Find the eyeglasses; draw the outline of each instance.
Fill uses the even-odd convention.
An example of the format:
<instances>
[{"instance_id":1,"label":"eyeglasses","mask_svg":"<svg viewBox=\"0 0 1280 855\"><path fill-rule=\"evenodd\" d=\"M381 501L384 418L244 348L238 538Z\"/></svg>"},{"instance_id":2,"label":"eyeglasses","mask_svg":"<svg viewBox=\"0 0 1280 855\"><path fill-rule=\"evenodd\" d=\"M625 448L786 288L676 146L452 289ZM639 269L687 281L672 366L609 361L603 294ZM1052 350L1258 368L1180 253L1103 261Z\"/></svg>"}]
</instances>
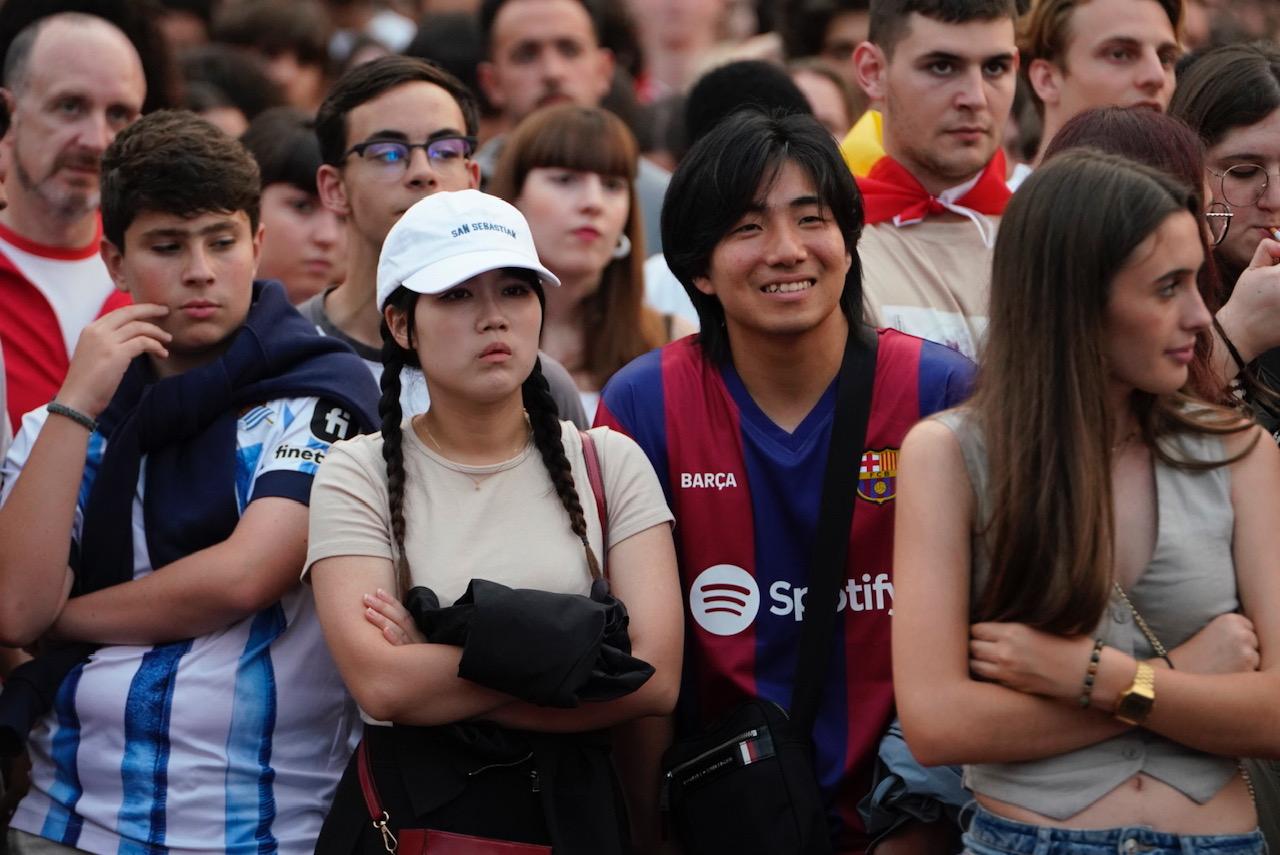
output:
<instances>
[{"instance_id":1,"label":"eyeglasses","mask_svg":"<svg viewBox=\"0 0 1280 855\"><path fill-rule=\"evenodd\" d=\"M1222 197L1228 204L1238 207L1253 207L1267 190L1270 176L1264 168L1257 164L1244 163L1232 166L1221 173L1209 168L1209 172L1219 178Z\"/></svg>"},{"instance_id":2,"label":"eyeglasses","mask_svg":"<svg viewBox=\"0 0 1280 855\"><path fill-rule=\"evenodd\" d=\"M344 153L344 159L354 153L367 163L377 168L379 176L391 181L406 174L414 148L423 148L432 169L442 171L456 168L474 153L477 139L468 136L452 135L438 137L422 143L412 143L396 140L375 139L356 144Z\"/></svg>"},{"instance_id":3,"label":"eyeglasses","mask_svg":"<svg viewBox=\"0 0 1280 855\"><path fill-rule=\"evenodd\" d=\"M1204 216L1205 216L1211 239L1211 245L1216 247L1224 240L1229 230L1234 214L1226 204L1218 202L1210 204Z\"/></svg>"}]
</instances>

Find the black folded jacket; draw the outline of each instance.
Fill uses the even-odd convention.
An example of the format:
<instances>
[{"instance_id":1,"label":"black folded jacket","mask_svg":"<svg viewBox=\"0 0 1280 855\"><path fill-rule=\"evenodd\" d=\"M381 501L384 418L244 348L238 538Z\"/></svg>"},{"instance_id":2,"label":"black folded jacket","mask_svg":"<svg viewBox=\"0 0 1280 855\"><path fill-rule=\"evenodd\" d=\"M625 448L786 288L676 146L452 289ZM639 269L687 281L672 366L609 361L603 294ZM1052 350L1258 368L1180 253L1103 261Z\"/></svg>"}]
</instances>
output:
<instances>
[{"instance_id":1,"label":"black folded jacket","mask_svg":"<svg viewBox=\"0 0 1280 855\"><path fill-rule=\"evenodd\" d=\"M596 581L589 596L510 588L492 581L474 578L454 605L440 608L438 597L429 588L415 587L408 594L404 603L428 641L463 647L458 676L541 706L573 708L583 701L608 701L625 695L641 687L655 672L651 665L630 655L627 612L623 603L609 594L606 582Z\"/></svg>"}]
</instances>

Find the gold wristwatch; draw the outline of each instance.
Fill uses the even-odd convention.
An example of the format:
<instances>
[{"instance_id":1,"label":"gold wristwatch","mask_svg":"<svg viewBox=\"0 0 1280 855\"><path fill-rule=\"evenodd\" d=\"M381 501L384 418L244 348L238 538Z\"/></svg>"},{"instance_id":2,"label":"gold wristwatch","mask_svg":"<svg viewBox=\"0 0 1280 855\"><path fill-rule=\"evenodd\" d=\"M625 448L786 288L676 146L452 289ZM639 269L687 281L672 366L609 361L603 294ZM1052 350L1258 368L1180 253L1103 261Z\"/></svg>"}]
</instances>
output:
<instances>
[{"instance_id":1,"label":"gold wristwatch","mask_svg":"<svg viewBox=\"0 0 1280 855\"><path fill-rule=\"evenodd\" d=\"M1154 703L1155 695L1154 688L1155 672L1152 666L1145 662L1138 662L1136 674L1132 685L1119 696L1113 712L1115 718L1130 725L1140 725L1149 715Z\"/></svg>"}]
</instances>

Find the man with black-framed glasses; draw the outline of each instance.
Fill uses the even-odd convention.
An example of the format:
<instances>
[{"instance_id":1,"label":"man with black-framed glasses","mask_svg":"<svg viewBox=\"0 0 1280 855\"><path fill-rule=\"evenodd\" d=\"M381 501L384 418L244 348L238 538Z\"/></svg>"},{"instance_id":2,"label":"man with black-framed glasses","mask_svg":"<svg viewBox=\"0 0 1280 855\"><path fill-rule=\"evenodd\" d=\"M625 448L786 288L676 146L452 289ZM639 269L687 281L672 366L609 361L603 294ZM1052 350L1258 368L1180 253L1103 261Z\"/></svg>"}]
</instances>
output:
<instances>
[{"instance_id":1,"label":"man with black-framed glasses","mask_svg":"<svg viewBox=\"0 0 1280 855\"><path fill-rule=\"evenodd\" d=\"M375 296L378 258L386 235L404 212L421 198L436 192L478 188L481 173L475 159L477 115L474 99L459 80L432 64L403 56L387 56L353 69L336 82L317 113L315 125L323 162L317 173L317 188L325 206L345 219L348 232L347 280L297 307L323 334L343 339L366 363L375 377L380 377L381 319ZM564 368L543 354L543 368L563 417L585 427L586 417L571 377ZM407 369L402 381L402 409L406 414L426 411L429 399L422 373Z\"/></svg>"}]
</instances>

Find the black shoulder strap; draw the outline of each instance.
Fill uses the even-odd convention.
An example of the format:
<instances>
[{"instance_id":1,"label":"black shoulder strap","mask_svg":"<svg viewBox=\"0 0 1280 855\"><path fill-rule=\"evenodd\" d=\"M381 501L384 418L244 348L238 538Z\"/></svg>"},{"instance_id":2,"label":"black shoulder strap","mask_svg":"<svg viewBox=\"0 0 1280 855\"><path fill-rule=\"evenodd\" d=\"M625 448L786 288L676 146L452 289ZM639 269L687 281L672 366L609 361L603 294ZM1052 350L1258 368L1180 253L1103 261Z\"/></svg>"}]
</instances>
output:
<instances>
[{"instance_id":1,"label":"black shoulder strap","mask_svg":"<svg viewBox=\"0 0 1280 855\"><path fill-rule=\"evenodd\" d=\"M844 578L855 499L859 461L864 448L874 383L878 337L875 331L859 324L852 324L849 331L838 381L836 407L827 460L800 641L790 716L802 733L810 734L815 721L823 684L831 659L831 649L837 615L838 592Z\"/></svg>"}]
</instances>

